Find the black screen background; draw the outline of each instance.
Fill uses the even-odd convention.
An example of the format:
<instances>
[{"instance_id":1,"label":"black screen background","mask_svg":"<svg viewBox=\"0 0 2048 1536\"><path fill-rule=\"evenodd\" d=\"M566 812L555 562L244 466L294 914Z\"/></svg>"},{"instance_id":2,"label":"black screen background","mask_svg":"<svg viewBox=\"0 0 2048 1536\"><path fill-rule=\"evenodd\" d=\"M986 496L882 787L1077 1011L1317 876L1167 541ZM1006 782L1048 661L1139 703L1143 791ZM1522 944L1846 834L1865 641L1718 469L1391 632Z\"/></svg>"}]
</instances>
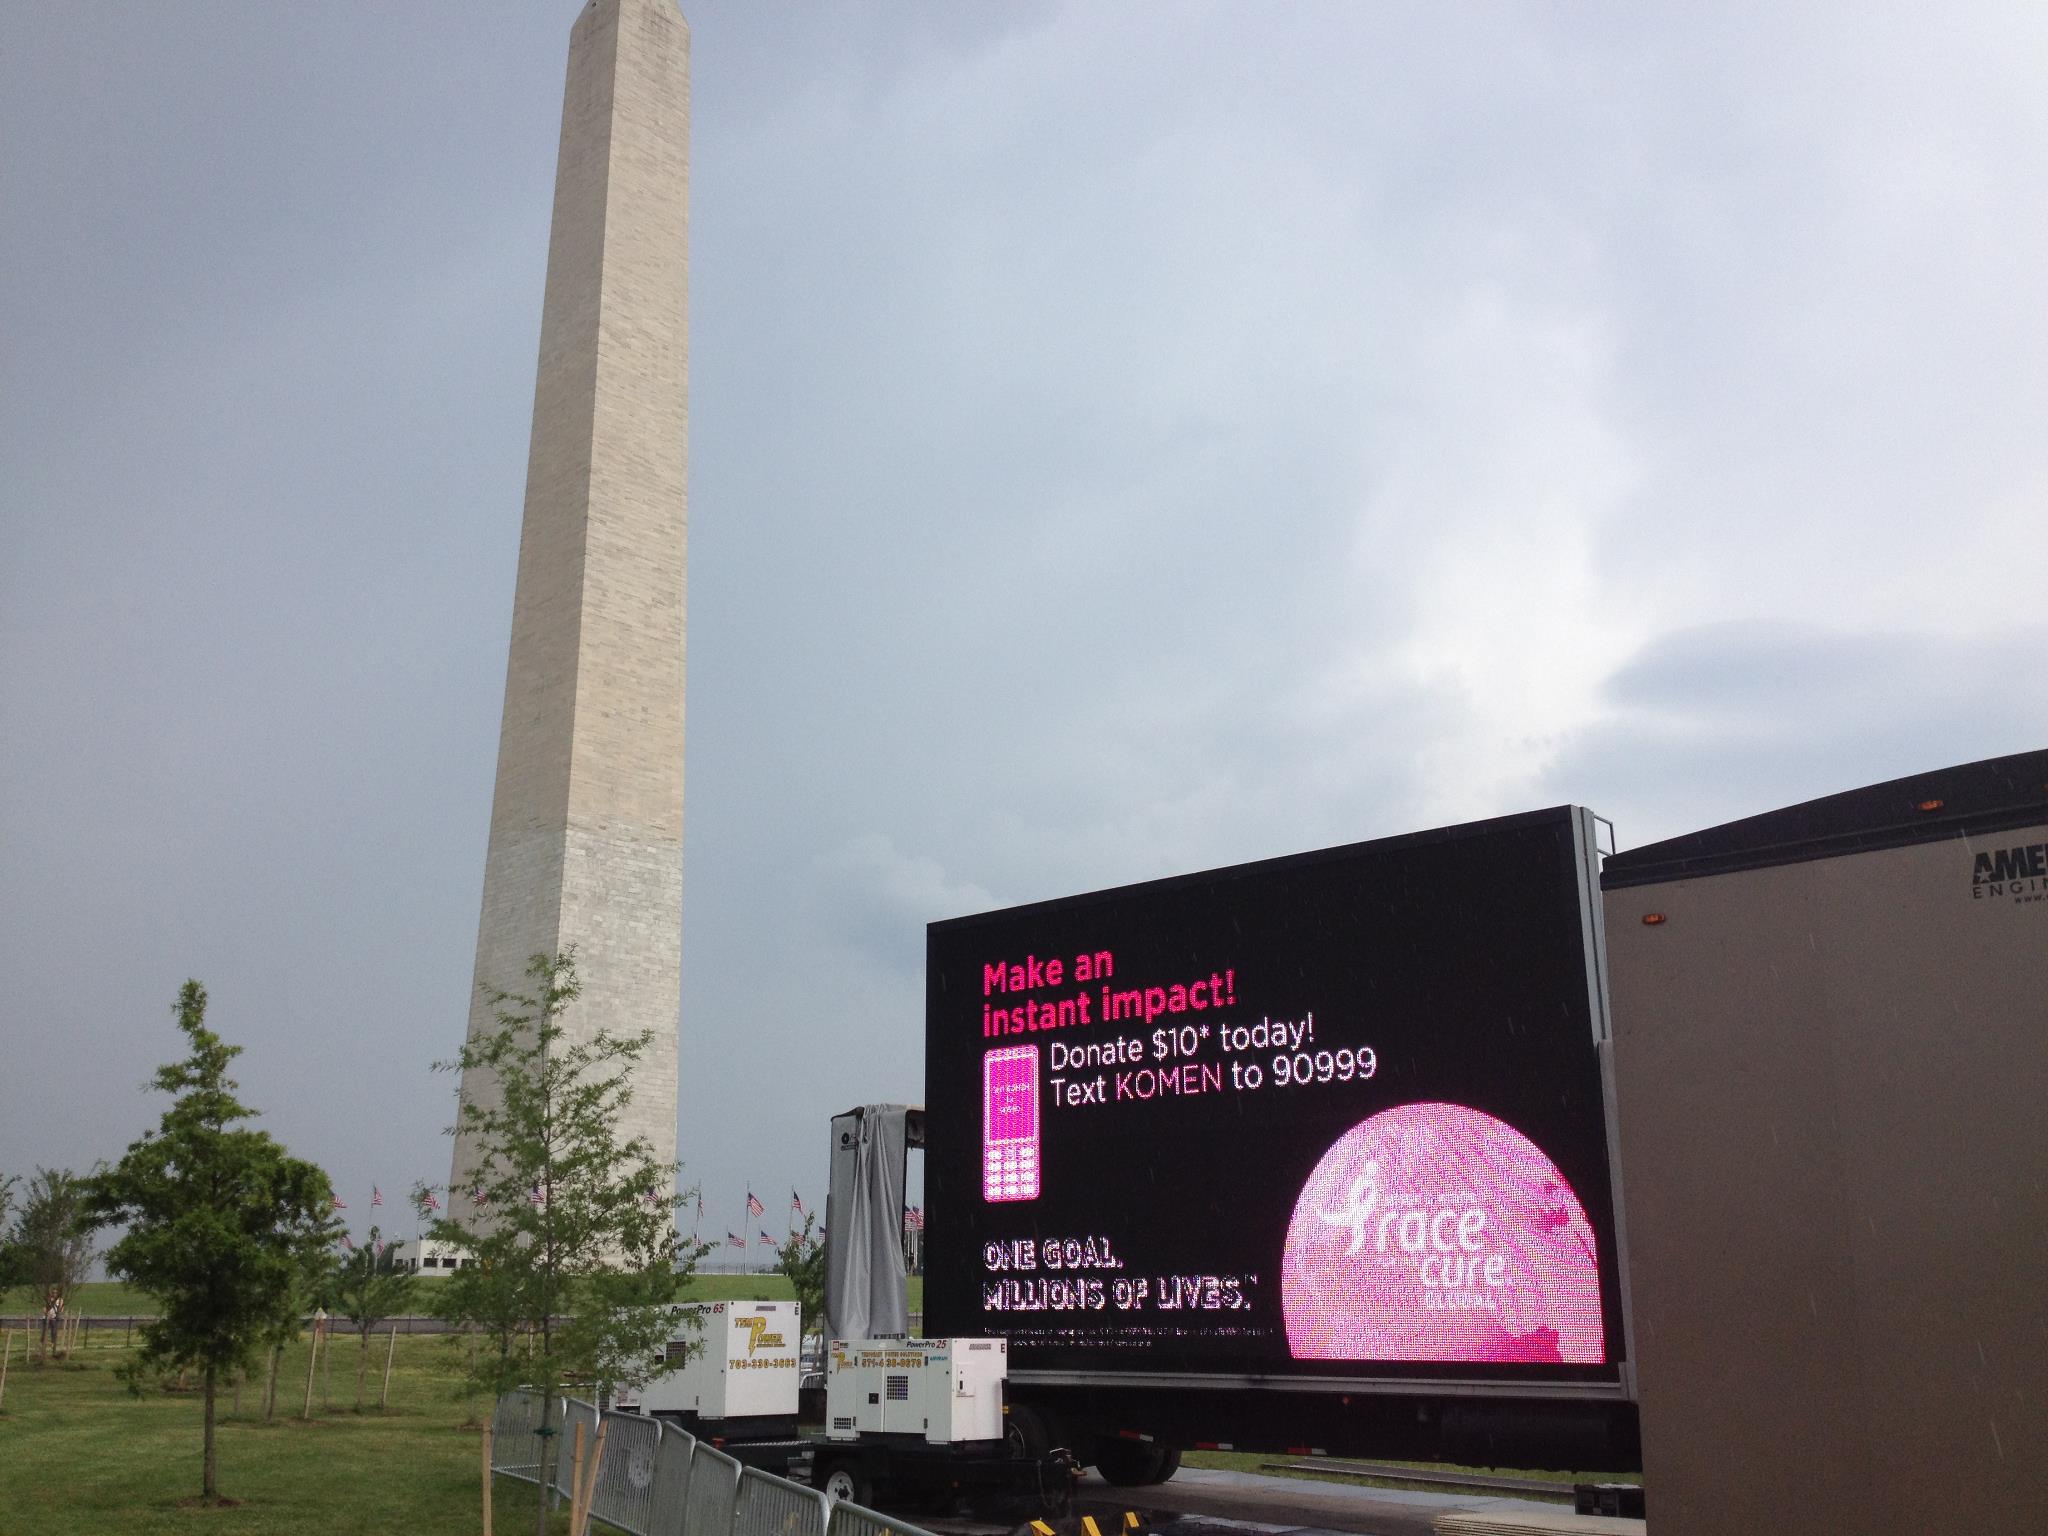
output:
<instances>
[{"instance_id":1,"label":"black screen background","mask_svg":"<svg viewBox=\"0 0 2048 1536\"><path fill-rule=\"evenodd\" d=\"M932 1336L1009 1335L1018 1367L1563 1380L1612 1379L1623 1350L1607 1135L1592 1022L1571 809L1562 808L930 924L928 936L925 1333ZM1577 1193L1598 1240L1607 1366L1295 1361L1289 1354L1280 1304L1280 1259L1296 1193L1329 1146L1359 1120L1398 1104L1430 1100L1460 1103L1503 1119L1544 1149ZM1313 1010L1318 1047L1370 1044L1379 1054L1378 1074L1366 1083L1223 1093L1071 1108L1041 1097L1043 1193L1032 1203L985 1204L980 1187L982 1054L997 1046L1144 1037L1173 1023L1296 1019ZM1132 1338L1130 1313L983 1311L986 1240L1107 1235L1131 1273L1256 1273L1251 1311L1145 1314L1143 1325L1182 1330ZM1112 950L1117 988L1168 983L1235 968L1236 1007L984 1040L981 1007L1021 1000L982 992L984 963L1072 956ZM1226 1333L1250 1324L1269 1330L1255 1339ZM1071 984L1027 996L1070 996Z\"/></svg>"}]
</instances>

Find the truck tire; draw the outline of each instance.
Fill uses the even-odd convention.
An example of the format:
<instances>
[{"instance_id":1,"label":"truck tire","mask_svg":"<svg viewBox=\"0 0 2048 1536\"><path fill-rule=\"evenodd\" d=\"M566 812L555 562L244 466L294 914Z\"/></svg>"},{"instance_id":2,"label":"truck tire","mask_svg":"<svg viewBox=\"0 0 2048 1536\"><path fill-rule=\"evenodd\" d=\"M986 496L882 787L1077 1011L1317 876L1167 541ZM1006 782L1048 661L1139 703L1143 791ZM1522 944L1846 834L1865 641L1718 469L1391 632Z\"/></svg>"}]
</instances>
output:
<instances>
[{"instance_id":1,"label":"truck tire","mask_svg":"<svg viewBox=\"0 0 2048 1536\"><path fill-rule=\"evenodd\" d=\"M1011 1404L1005 1410L1005 1436L1009 1457L1014 1460L1035 1460L1044 1457L1054 1446L1053 1431L1045 1415L1030 1404Z\"/></svg>"},{"instance_id":2,"label":"truck tire","mask_svg":"<svg viewBox=\"0 0 2048 1536\"><path fill-rule=\"evenodd\" d=\"M1149 1486L1163 1482L1172 1477L1179 1467L1180 1453L1178 1449L1149 1442L1119 1439L1098 1442L1094 1463L1105 1480L1118 1487Z\"/></svg>"},{"instance_id":3,"label":"truck tire","mask_svg":"<svg viewBox=\"0 0 2048 1536\"><path fill-rule=\"evenodd\" d=\"M873 1495L872 1481L859 1458L836 1458L825 1461L818 1469L815 1486L833 1502L847 1501L864 1506L870 1505Z\"/></svg>"}]
</instances>

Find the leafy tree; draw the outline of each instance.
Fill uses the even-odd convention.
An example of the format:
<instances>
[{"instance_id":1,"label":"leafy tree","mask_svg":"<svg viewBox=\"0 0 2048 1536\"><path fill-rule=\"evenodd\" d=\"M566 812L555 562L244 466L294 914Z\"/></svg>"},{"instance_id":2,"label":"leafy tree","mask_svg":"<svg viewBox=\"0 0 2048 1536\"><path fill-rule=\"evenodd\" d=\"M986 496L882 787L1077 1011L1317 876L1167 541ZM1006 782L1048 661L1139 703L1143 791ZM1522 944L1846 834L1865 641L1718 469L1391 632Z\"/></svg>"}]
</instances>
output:
<instances>
[{"instance_id":1,"label":"leafy tree","mask_svg":"<svg viewBox=\"0 0 2048 1536\"><path fill-rule=\"evenodd\" d=\"M5 1239L18 1181L18 1176L0 1174L0 1297L19 1283L15 1270L15 1256L10 1242Z\"/></svg>"},{"instance_id":2,"label":"leafy tree","mask_svg":"<svg viewBox=\"0 0 2048 1536\"><path fill-rule=\"evenodd\" d=\"M53 1299L61 1306L74 1286L83 1281L95 1256L89 1233L81 1228L83 1181L66 1170L39 1168L30 1183L17 1220L0 1248L0 1274L7 1284L30 1287L36 1304L46 1307ZM46 1334L46 1347L55 1347Z\"/></svg>"},{"instance_id":3,"label":"leafy tree","mask_svg":"<svg viewBox=\"0 0 2048 1536\"><path fill-rule=\"evenodd\" d=\"M388 1248L381 1242L379 1228L372 1226L364 1245L342 1262L333 1283L334 1311L354 1323L360 1336L355 1411L362 1411L371 1330L385 1319L400 1314L411 1302L415 1287L414 1278L398 1267L396 1244Z\"/></svg>"},{"instance_id":4,"label":"leafy tree","mask_svg":"<svg viewBox=\"0 0 2048 1536\"><path fill-rule=\"evenodd\" d=\"M676 1233L677 1165L658 1161L645 1137L620 1138L619 1119L631 1098L631 1075L652 1034L619 1037L607 1031L576 1039L559 1020L580 994L573 948L555 957L535 955L527 967L528 992L490 991L497 1029L472 1037L445 1070L461 1070L471 1085L487 1073L497 1092L468 1098L452 1131L468 1137L475 1162L473 1189L452 1192L449 1215L432 1223L428 1236L461 1249L471 1262L434 1286L437 1313L483 1332L497 1347L479 1355L473 1374L477 1387L496 1392L526 1385L542 1393L543 1483L551 1474L556 1448L548 1417L566 1377L636 1385L682 1362L661 1360L672 1322L663 1305L674 1300L705 1250ZM531 1356L514 1348L522 1333L530 1338Z\"/></svg>"},{"instance_id":5,"label":"leafy tree","mask_svg":"<svg viewBox=\"0 0 2048 1536\"><path fill-rule=\"evenodd\" d=\"M813 1235L815 1213L806 1213L801 1231L793 1232L778 1249L777 1270L789 1279L800 1309L801 1324L807 1332L820 1332L824 1329L825 1251L823 1243Z\"/></svg>"},{"instance_id":6,"label":"leafy tree","mask_svg":"<svg viewBox=\"0 0 2048 1536\"><path fill-rule=\"evenodd\" d=\"M39 1168L31 1181L18 1218L6 1243L18 1284L33 1286L39 1299L62 1299L87 1276L94 1254L90 1234L79 1225L83 1214L84 1181L66 1170Z\"/></svg>"},{"instance_id":7,"label":"leafy tree","mask_svg":"<svg viewBox=\"0 0 2048 1536\"><path fill-rule=\"evenodd\" d=\"M308 1271L309 1255L333 1243L332 1192L328 1177L313 1164L292 1158L267 1134L240 1126L255 1115L239 1101L227 1068L240 1051L204 1026L207 993L197 981L186 982L174 1008L191 1054L156 1071L153 1087L174 1097L156 1129L131 1145L119 1163L85 1179L85 1211L91 1226L125 1225L127 1231L106 1254L109 1271L156 1298L161 1314L141 1329L142 1349L128 1371L132 1390L146 1373L195 1368L201 1375L204 1406L202 1498L219 1502L215 1429L217 1387L275 1338Z\"/></svg>"}]
</instances>

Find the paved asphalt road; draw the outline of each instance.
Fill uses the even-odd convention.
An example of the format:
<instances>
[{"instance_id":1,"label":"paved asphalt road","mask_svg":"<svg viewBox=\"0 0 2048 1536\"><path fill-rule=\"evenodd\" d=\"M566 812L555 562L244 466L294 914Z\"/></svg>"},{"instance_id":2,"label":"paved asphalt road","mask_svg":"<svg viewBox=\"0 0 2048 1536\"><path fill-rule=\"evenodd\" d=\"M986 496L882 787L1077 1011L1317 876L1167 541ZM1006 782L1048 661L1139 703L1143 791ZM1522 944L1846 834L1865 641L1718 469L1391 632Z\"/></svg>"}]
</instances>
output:
<instances>
[{"instance_id":1,"label":"paved asphalt road","mask_svg":"<svg viewBox=\"0 0 2048 1536\"><path fill-rule=\"evenodd\" d=\"M1114 1527L1102 1518L1134 1508L1152 1524L1152 1517L1173 1514L1190 1517L1179 1524L1187 1536L1207 1536L1200 1528L1212 1520L1226 1530L1312 1534L1321 1530L1372 1536L1431 1536L1435 1519L1451 1510L1497 1513L1570 1513L1570 1505L1481 1493L1464 1494L1400 1491L1227 1471L1184 1468L1168 1484L1130 1490L1114 1487L1092 1474L1078 1484L1077 1509L1095 1514L1106 1536ZM1614 1530L1641 1529L1632 1522L1611 1522Z\"/></svg>"}]
</instances>

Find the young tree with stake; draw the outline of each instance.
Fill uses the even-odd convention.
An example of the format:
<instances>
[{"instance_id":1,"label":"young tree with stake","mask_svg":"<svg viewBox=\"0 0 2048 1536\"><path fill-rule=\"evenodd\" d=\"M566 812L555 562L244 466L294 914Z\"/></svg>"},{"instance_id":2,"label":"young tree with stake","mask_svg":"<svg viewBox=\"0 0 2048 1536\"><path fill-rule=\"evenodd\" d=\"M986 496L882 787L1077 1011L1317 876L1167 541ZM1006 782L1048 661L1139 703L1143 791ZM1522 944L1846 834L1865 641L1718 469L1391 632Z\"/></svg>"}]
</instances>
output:
<instances>
[{"instance_id":1,"label":"young tree with stake","mask_svg":"<svg viewBox=\"0 0 2048 1536\"><path fill-rule=\"evenodd\" d=\"M312 1254L333 1243L330 1182L317 1166L291 1157L268 1135L241 1125L255 1114L238 1100L227 1068L241 1048L226 1044L204 1024L207 993L197 981L186 982L174 1007L190 1055L157 1071L153 1087L174 1097L156 1129L131 1145L119 1163L85 1179L85 1218L92 1227L123 1225L127 1230L107 1253L108 1271L156 1298L161 1315L141 1327L142 1351L126 1370L132 1390L149 1373L195 1368L200 1374L204 1407L202 1499L219 1503L215 1429L217 1388L232 1371L246 1368L289 1313Z\"/></svg>"},{"instance_id":2,"label":"young tree with stake","mask_svg":"<svg viewBox=\"0 0 2048 1536\"><path fill-rule=\"evenodd\" d=\"M413 1277L398 1268L396 1248L383 1245L378 1227L372 1226L365 1243L341 1263L333 1288L336 1310L356 1326L359 1340L355 1411L362 1412L371 1331L384 1319L398 1315L411 1303L415 1287Z\"/></svg>"},{"instance_id":3,"label":"young tree with stake","mask_svg":"<svg viewBox=\"0 0 2048 1536\"><path fill-rule=\"evenodd\" d=\"M527 1385L542 1394L543 1486L552 1475L557 1450L551 1408L566 1376L634 1386L682 1362L661 1360L673 1321L664 1306L675 1299L704 1249L676 1232L677 1164L658 1162L644 1137L619 1138L620 1115L631 1099L630 1074L652 1035L571 1037L559 1020L580 994L573 948L534 956L527 969L528 992L491 992L497 1029L471 1038L448 1070L461 1069L467 1083L486 1073L495 1081L495 1103L464 1102L456 1129L469 1138L475 1161L470 1219L436 1219L428 1236L461 1249L471 1261L433 1290L438 1314L483 1332L496 1348L478 1354L475 1385L493 1393ZM514 1349L521 1333L530 1338L533 1354Z\"/></svg>"}]
</instances>

